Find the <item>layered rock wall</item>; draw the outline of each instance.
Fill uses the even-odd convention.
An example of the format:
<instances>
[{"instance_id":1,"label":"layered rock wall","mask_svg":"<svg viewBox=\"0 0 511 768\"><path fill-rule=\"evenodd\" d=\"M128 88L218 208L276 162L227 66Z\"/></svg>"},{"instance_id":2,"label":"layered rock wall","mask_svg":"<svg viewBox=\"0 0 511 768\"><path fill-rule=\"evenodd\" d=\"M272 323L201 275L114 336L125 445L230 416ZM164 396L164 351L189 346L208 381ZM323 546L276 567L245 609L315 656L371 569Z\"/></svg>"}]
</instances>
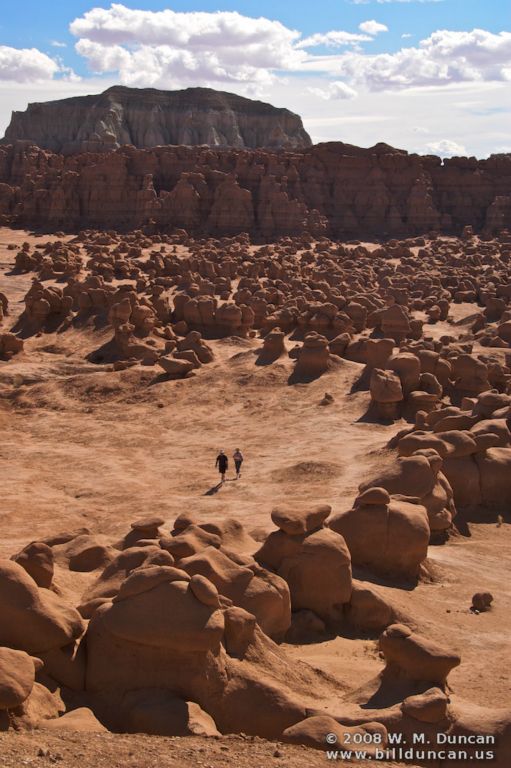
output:
<instances>
[{"instance_id":1,"label":"layered rock wall","mask_svg":"<svg viewBox=\"0 0 511 768\"><path fill-rule=\"evenodd\" d=\"M178 91L166 91L115 86L98 95L82 96L55 101L29 104L27 110L14 112L5 136L5 141L29 140L42 148L68 155L88 151L110 151L125 145L132 145L138 148L150 148L161 145L208 145L214 147L259 148L305 148L312 144L299 116L286 109L208 88L190 88Z\"/></svg>"},{"instance_id":2,"label":"layered rock wall","mask_svg":"<svg viewBox=\"0 0 511 768\"><path fill-rule=\"evenodd\" d=\"M5 224L39 228L76 230L84 227L130 229L148 226L167 232L180 227L194 234L228 235L244 232L265 240L306 230L316 236L353 237L416 235L430 231L459 232L469 224L477 231L495 231L511 226L511 155L496 155L484 160L457 158L441 161L438 157L411 155L382 144L365 150L341 143L320 144L302 151L223 150L200 147L172 146L141 150L127 146L107 154L89 153L65 156L40 149L27 142L18 142L14 145L0 146L0 220Z\"/></svg>"}]
</instances>

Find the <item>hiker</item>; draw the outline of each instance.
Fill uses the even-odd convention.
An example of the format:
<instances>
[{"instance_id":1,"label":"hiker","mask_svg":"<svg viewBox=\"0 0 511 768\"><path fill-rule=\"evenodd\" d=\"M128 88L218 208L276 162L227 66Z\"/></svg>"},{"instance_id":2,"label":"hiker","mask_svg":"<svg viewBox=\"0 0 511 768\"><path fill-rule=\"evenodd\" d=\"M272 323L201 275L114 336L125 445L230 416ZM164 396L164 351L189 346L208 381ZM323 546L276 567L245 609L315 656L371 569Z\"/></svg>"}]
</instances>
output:
<instances>
[{"instance_id":1,"label":"hiker","mask_svg":"<svg viewBox=\"0 0 511 768\"><path fill-rule=\"evenodd\" d=\"M234 451L233 457L235 465L236 475L236 479L240 479L241 475L241 466L243 462L243 456L239 448Z\"/></svg>"},{"instance_id":2,"label":"hiker","mask_svg":"<svg viewBox=\"0 0 511 768\"><path fill-rule=\"evenodd\" d=\"M221 474L221 483L225 482L225 474L227 470L228 466L228 459L223 450L220 451L216 459L215 466L218 466L219 473Z\"/></svg>"}]
</instances>

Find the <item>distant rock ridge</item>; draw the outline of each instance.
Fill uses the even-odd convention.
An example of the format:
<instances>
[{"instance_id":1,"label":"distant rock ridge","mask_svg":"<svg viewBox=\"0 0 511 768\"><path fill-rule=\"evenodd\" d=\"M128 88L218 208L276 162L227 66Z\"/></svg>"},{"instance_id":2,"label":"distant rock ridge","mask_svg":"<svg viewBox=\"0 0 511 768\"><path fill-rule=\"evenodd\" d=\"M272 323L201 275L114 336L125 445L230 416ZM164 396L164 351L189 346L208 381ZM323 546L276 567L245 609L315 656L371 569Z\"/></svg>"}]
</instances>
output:
<instances>
[{"instance_id":1,"label":"distant rock ridge","mask_svg":"<svg viewBox=\"0 0 511 768\"><path fill-rule=\"evenodd\" d=\"M55 101L29 104L26 110L13 112L3 143L27 139L42 148L67 155L89 151L102 152L118 149L122 144L144 149L165 145L207 145L213 147L293 149L305 148L311 145L311 139L303 127L301 118L287 109L209 88L191 88L175 91L166 91L150 88L143 89L115 86L98 95L78 96Z\"/></svg>"},{"instance_id":2,"label":"distant rock ridge","mask_svg":"<svg viewBox=\"0 0 511 768\"><path fill-rule=\"evenodd\" d=\"M459 233L468 225L476 231L493 233L511 227L511 154L494 155L487 159L454 158L441 161L439 157L413 155L381 143L367 150L342 143L321 144L299 151L279 151L172 146L141 150L127 146L107 154L85 153L65 157L36 147L26 140L0 147L0 224L55 230L75 231L84 228L131 230L147 226L158 231L187 230L190 234L220 236L244 232L264 241L308 231L315 237L354 238L415 236L433 231Z\"/></svg>"}]
</instances>

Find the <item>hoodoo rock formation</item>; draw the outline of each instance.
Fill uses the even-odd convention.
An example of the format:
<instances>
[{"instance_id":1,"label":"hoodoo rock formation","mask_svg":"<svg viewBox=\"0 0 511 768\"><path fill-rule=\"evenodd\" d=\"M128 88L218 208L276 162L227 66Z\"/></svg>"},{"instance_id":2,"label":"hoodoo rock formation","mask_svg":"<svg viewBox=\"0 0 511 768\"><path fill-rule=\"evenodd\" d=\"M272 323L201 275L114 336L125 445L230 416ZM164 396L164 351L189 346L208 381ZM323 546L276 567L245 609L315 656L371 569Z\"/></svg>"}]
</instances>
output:
<instances>
[{"instance_id":1,"label":"hoodoo rock formation","mask_svg":"<svg viewBox=\"0 0 511 768\"><path fill-rule=\"evenodd\" d=\"M492 235L511 225L511 154L494 155L487 159L453 158L442 161L439 157L412 155L381 143L367 150L341 143L328 143L290 151L266 149L214 149L206 147L169 146L146 149L124 146L110 153L89 152L67 156L35 147L38 137L33 135L9 145L0 145L0 224L38 228L74 230L87 227L130 230L141 227L167 232L182 229L193 235L230 235L245 232L260 240L271 241L280 236L309 232L312 236L332 238L417 235L433 232L461 233L465 227ZM382 330L400 338L409 333L406 318L382 318ZM8 137L23 135L9 128Z\"/></svg>"},{"instance_id":2,"label":"hoodoo rock formation","mask_svg":"<svg viewBox=\"0 0 511 768\"><path fill-rule=\"evenodd\" d=\"M143 89L115 86L98 95L80 96L55 101L29 104L25 112L14 112L4 138L9 142L25 138L43 148L68 155L86 151L105 152L130 144L142 150L161 145L206 145L217 147L256 148L261 147L295 149L311 146L311 142L299 116L284 108L276 108L269 104L208 88L190 88L178 91L165 91L149 88Z\"/></svg>"},{"instance_id":3,"label":"hoodoo rock formation","mask_svg":"<svg viewBox=\"0 0 511 768\"><path fill-rule=\"evenodd\" d=\"M456 237L439 233L387 238L368 237L372 177L367 168L378 166L397 209L418 212L416 175L430 163L426 210L450 212L444 226L457 227L510 182L506 155L471 166L469 160L441 164L381 147L366 151L335 144L291 154L178 147L63 156L22 144L0 149L0 171L12 184L0 186L0 202L11 221L32 220L55 230L51 236L12 228L0 228L0 413L4 536L0 540L0 753L33 737L28 756L66 730L85 731L63 740L88 756L63 765L105 765L89 758L89 744L110 745L120 761L130 733L138 734L134 754L153 753L152 735L173 736L171 761L182 737L212 736L197 752L217 766L211 743L236 767L249 764L236 758L237 739L259 749L265 738L285 742L269 752L290 768L305 766L286 757L293 744L333 751L360 745L368 760L402 741L415 750L390 752L382 766L405 764L459 767L483 755L496 768L511 766L509 681L498 662L509 652L511 594L507 577L511 498L511 229L478 233L469 225ZM230 457L238 444L245 457L242 472L218 482L214 459L220 443ZM110 216L131 231L90 227L67 236L54 222L76 228L91 216L105 224ZM343 222L364 232L363 242L324 234ZM309 230L261 244L256 238L305 222ZM397 220L382 209L371 220L374 228ZM426 226L408 215L403 225ZM267 764L254 752L250 764Z\"/></svg>"}]
</instances>

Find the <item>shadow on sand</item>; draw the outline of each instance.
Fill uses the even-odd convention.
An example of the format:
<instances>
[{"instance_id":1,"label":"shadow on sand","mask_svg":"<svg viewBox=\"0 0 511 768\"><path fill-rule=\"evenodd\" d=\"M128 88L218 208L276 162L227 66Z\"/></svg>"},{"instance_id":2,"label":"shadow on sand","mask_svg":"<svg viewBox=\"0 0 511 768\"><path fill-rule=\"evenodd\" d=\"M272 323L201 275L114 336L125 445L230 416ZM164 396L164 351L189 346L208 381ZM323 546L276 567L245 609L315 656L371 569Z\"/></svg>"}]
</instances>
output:
<instances>
[{"instance_id":1,"label":"shadow on sand","mask_svg":"<svg viewBox=\"0 0 511 768\"><path fill-rule=\"evenodd\" d=\"M223 484L221 481L218 484L213 486L204 493L204 496L210 496L215 495L219 491Z\"/></svg>"},{"instance_id":2,"label":"shadow on sand","mask_svg":"<svg viewBox=\"0 0 511 768\"><path fill-rule=\"evenodd\" d=\"M221 481L217 484L213 486L204 493L204 496L212 496L216 494L222 487L225 483L232 482L236 482L236 478L228 478L223 482Z\"/></svg>"}]
</instances>

